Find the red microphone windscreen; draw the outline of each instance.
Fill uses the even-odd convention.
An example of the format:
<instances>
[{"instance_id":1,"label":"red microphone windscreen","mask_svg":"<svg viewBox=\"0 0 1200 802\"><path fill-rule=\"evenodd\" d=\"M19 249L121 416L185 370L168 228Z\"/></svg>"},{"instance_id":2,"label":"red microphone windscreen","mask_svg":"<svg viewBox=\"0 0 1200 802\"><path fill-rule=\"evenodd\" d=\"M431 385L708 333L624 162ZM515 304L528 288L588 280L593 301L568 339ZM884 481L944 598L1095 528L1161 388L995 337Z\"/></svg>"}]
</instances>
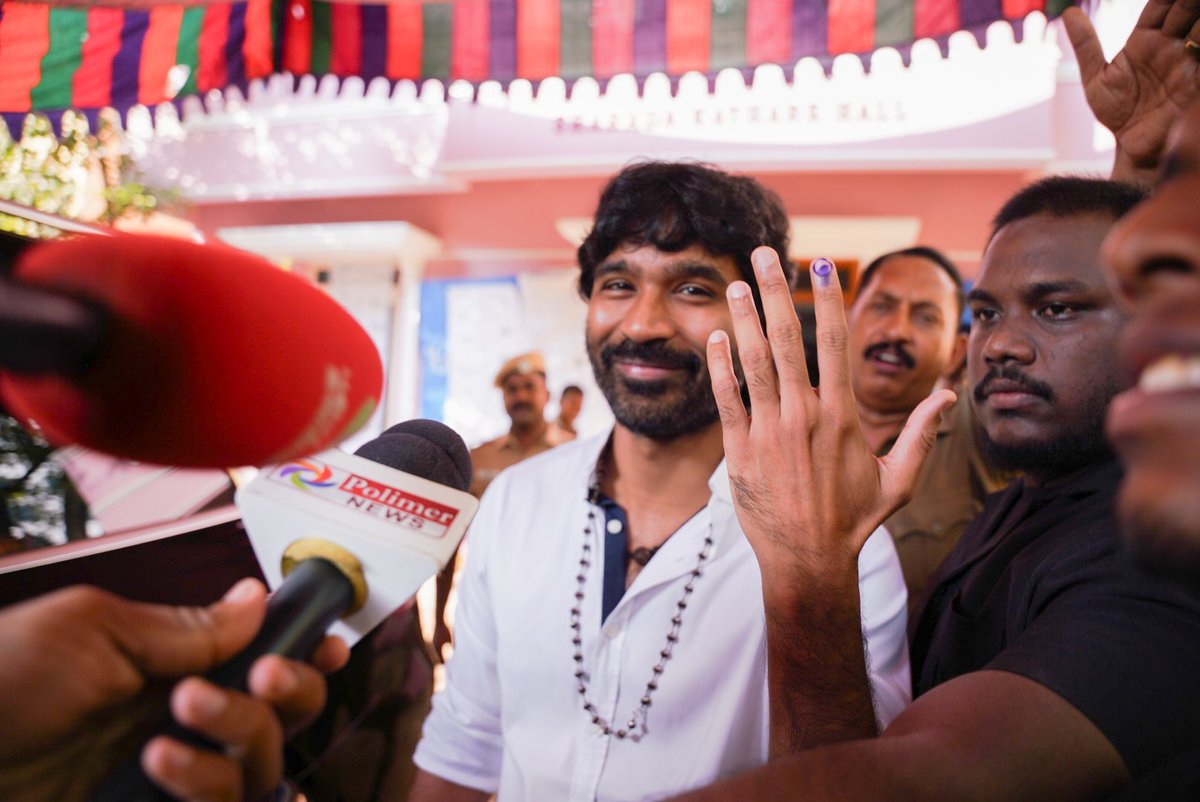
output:
<instances>
[{"instance_id":1,"label":"red microphone windscreen","mask_svg":"<svg viewBox=\"0 0 1200 802\"><path fill-rule=\"evenodd\" d=\"M222 245L201 245L171 238L123 234L111 237L86 237L42 244L26 251L14 272L16 281L98 301L111 311L114 321L94 360L79 377L0 375L0 391L10 411L19 418L34 421L54 443L74 443L135 460L181 466L222 467L273 463L327 449L361 426L374 410L382 390L382 368L378 352L366 332L343 308L318 288L256 256Z\"/></svg>"}]
</instances>

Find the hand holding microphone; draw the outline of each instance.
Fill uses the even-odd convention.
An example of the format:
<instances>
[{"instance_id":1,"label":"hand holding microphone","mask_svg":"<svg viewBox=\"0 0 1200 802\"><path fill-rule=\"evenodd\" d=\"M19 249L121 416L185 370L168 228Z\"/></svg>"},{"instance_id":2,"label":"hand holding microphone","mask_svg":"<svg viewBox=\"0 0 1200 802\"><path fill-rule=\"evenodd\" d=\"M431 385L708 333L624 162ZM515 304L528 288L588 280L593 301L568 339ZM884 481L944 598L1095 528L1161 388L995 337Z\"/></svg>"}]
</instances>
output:
<instances>
[{"instance_id":1,"label":"hand holding microphone","mask_svg":"<svg viewBox=\"0 0 1200 802\"><path fill-rule=\"evenodd\" d=\"M0 284L0 397L17 418L36 421L52 443L75 443L132 460L190 467L225 467L274 463L328 448L361 426L374 410L382 389L382 365L369 336L345 310L318 288L254 255L221 245L202 245L165 237L119 234L110 237L90 236L35 245L17 262L13 281Z\"/></svg>"},{"instance_id":2,"label":"hand holding microphone","mask_svg":"<svg viewBox=\"0 0 1200 802\"><path fill-rule=\"evenodd\" d=\"M93 588L70 587L0 610L0 684L6 691L0 695L0 798L10 802L81 802L112 767L112 755L137 735L137 725L161 698L146 687L209 669L250 640L265 611L265 594L261 583L247 579L204 610L132 602ZM279 773L280 724L296 727L317 714L323 705L325 684L320 672L338 669L346 660L346 647L334 638L321 644L311 666L273 658L256 665L251 684L253 695L208 688L194 678L174 687L170 702L186 721L231 749L231 756L209 752L181 762L172 757L193 757L182 744L153 743L145 755L156 780L182 798L216 798L211 791L220 785L250 799L276 786Z\"/></svg>"},{"instance_id":3,"label":"hand holding microphone","mask_svg":"<svg viewBox=\"0 0 1200 802\"><path fill-rule=\"evenodd\" d=\"M479 502L464 490L470 485L470 455L460 437L441 423L418 420L398 424L351 455L333 451L267 468L237 496L250 539L264 572L275 591L262 626L250 645L208 677L224 687L244 688L249 667L265 653L305 659L328 630L351 645L409 599L426 579L436 574L454 552ZM164 798L144 774L139 760L130 760L103 787L92 802L147 802ZM166 730L172 737L202 744L173 725Z\"/></svg>"}]
</instances>

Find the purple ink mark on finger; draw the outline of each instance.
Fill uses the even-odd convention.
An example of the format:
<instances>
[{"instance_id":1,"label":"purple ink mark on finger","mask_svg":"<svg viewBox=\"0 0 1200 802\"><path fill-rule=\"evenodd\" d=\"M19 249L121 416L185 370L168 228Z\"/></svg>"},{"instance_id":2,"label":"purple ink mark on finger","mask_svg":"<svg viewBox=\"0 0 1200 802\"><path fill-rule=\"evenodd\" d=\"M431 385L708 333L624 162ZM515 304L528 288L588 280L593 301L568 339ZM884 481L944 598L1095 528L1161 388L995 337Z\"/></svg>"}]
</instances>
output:
<instances>
[{"instance_id":1,"label":"purple ink mark on finger","mask_svg":"<svg viewBox=\"0 0 1200 802\"><path fill-rule=\"evenodd\" d=\"M831 283L831 277L834 273L835 267L833 262L826 258L822 257L814 260L811 264L811 270L816 275L818 287L828 287Z\"/></svg>"}]
</instances>

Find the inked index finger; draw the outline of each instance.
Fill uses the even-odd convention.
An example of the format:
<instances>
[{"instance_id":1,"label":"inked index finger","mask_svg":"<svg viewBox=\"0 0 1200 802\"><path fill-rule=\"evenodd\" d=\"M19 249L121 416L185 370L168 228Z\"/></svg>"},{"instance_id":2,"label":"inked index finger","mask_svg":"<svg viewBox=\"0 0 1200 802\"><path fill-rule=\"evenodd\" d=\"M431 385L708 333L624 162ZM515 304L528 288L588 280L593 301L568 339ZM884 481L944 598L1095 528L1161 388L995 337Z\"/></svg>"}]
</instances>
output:
<instances>
[{"instance_id":1,"label":"inked index finger","mask_svg":"<svg viewBox=\"0 0 1200 802\"><path fill-rule=\"evenodd\" d=\"M817 354L820 379L820 396L824 406L854 406L850 383L850 368L848 342L848 328L842 291L834 263L824 257L813 260L809 267L812 284L816 329Z\"/></svg>"}]
</instances>

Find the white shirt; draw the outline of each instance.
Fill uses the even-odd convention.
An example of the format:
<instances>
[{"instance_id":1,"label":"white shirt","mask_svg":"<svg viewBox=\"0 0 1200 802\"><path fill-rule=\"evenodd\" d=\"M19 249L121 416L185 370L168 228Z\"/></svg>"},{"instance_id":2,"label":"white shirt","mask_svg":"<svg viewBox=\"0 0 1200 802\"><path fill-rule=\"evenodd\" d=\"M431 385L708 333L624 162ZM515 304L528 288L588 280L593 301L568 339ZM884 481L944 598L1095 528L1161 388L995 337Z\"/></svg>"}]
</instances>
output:
<instances>
[{"instance_id":1,"label":"white shirt","mask_svg":"<svg viewBox=\"0 0 1200 802\"><path fill-rule=\"evenodd\" d=\"M705 509L673 534L635 579L602 625L603 533L589 531L592 559L585 570L582 610L583 667L589 676L588 698L615 730L626 725L644 693L709 528L715 542L690 595L672 657L666 663L646 717L646 735L637 742L604 735L587 714L577 689L571 621L588 516L587 488L606 435L560 446L503 471L488 489L472 525L455 618L455 648L444 691L436 695L414 758L419 768L460 785L498 794L498 802L578 802L652 799L698 787L765 762L769 743L765 627L759 566L735 516L724 461L709 480L712 495ZM859 558L861 602L870 676L879 722L886 726L910 701L905 585L891 537L881 528L870 537ZM597 531L604 526L604 514L596 507Z\"/></svg>"}]
</instances>

